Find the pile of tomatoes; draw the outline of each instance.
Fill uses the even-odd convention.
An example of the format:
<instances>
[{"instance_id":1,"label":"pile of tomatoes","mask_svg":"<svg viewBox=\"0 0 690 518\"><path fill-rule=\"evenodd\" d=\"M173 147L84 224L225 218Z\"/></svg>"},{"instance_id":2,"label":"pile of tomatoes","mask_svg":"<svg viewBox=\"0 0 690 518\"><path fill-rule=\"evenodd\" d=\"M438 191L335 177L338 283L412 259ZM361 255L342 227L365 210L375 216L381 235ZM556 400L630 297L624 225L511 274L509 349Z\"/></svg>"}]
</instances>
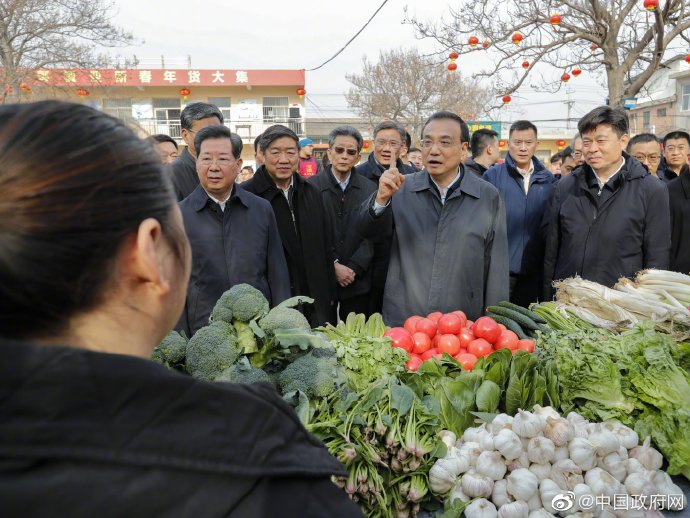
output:
<instances>
[{"instance_id":1,"label":"pile of tomatoes","mask_svg":"<svg viewBox=\"0 0 690 518\"><path fill-rule=\"evenodd\" d=\"M392 346L404 349L410 356L406 364L407 370L416 371L423 362L433 357L440 358L445 352L452 356L467 370L472 370L478 358L487 356L496 350L507 348L514 352L520 349L532 353L536 343L532 340L526 339L520 340L516 334L487 316L481 317L474 322L468 320L464 312L459 311L444 314L437 312L431 313L427 317L411 316L405 322L403 327L391 328L384 334L392 339Z\"/></svg>"}]
</instances>

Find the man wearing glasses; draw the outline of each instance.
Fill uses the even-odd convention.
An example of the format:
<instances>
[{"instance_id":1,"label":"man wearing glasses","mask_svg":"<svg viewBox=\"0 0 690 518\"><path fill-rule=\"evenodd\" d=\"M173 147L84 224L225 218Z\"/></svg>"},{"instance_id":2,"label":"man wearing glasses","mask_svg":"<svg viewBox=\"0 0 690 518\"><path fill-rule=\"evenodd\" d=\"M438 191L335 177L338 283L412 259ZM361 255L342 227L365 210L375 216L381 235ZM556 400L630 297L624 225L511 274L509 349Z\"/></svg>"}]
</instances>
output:
<instances>
[{"instance_id":1,"label":"man wearing glasses","mask_svg":"<svg viewBox=\"0 0 690 518\"><path fill-rule=\"evenodd\" d=\"M399 326L411 315L424 315L433 311L449 312L462 309L472 321L481 315L486 307L505 299L508 295L509 274L505 208L497 188L465 169L463 162L467 156L469 128L462 118L451 112L436 112L426 122L422 130L422 146L426 169L406 177L393 167L381 175L378 190L359 208L358 223L365 234L385 233L392 236L391 258L384 295L383 318L388 325Z\"/></svg>"},{"instance_id":2,"label":"man wearing glasses","mask_svg":"<svg viewBox=\"0 0 690 518\"><path fill-rule=\"evenodd\" d=\"M185 308L176 328L190 336L208 323L209 316L218 298L233 285L247 283L261 291L273 307L290 296L290 286L287 266L274 214L268 202L236 186L235 181L242 166L241 153L243 145L241 138L224 126L212 125L198 130L194 144L198 152L196 164L200 185L179 204L192 252L192 268Z\"/></svg>"},{"instance_id":3,"label":"man wearing glasses","mask_svg":"<svg viewBox=\"0 0 690 518\"><path fill-rule=\"evenodd\" d=\"M352 312L370 315L370 298L374 247L372 241L364 238L358 230L354 218L359 207L378 188L374 182L357 173L355 167L359 160L363 142L361 134L353 126L340 126L331 131L328 141L329 145L327 152L330 163L321 174L311 177L308 181L320 190L325 209L329 214L330 231L336 254L335 271L338 288L339 316L343 321Z\"/></svg>"},{"instance_id":4,"label":"man wearing glasses","mask_svg":"<svg viewBox=\"0 0 690 518\"><path fill-rule=\"evenodd\" d=\"M667 182L677 178L682 172L688 168L688 156L690 153L690 134L684 131L673 131L664 136L663 143L665 166L663 173L660 177Z\"/></svg>"},{"instance_id":5,"label":"man wearing glasses","mask_svg":"<svg viewBox=\"0 0 690 518\"><path fill-rule=\"evenodd\" d=\"M585 161L583 151L582 138L578 132L573 138L571 144L572 151L571 156L575 162L575 167L581 166Z\"/></svg>"},{"instance_id":6,"label":"man wearing glasses","mask_svg":"<svg viewBox=\"0 0 690 518\"><path fill-rule=\"evenodd\" d=\"M647 133L637 135L630 139L627 148L627 153L636 159L641 163L646 166L650 174L658 177L659 168L662 156L662 149L660 140L653 134Z\"/></svg>"}]
</instances>

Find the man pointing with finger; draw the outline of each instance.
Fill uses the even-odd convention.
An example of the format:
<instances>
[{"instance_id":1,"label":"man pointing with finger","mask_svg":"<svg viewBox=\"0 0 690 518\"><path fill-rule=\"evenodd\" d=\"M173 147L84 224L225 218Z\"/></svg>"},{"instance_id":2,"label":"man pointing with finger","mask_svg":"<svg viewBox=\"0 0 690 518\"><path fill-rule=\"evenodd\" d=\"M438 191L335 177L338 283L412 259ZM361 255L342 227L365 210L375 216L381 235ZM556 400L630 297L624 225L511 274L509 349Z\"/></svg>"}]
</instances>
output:
<instances>
[{"instance_id":1,"label":"man pointing with finger","mask_svg":"<svg viewBox=\"0 0 690 518\"><path fill-rule=\"evenodd\" d=\"M497 189L473 174L465 174L463 163L467 154L469 131L465 122L453 112L436 112L426 122L422 130L422 142L425 170L406 176L393 166L381 175L378 191L361 206L358 218L362 232L372 237L382 234L392 234L392 251L384 294L383 314L386 324L394 326L401 325L410 315L423 315L433 311L447 312L460 309L471 319L479 317L486 307L508 298L509 275L505 209Z\"/></svg>"}]
</instances>

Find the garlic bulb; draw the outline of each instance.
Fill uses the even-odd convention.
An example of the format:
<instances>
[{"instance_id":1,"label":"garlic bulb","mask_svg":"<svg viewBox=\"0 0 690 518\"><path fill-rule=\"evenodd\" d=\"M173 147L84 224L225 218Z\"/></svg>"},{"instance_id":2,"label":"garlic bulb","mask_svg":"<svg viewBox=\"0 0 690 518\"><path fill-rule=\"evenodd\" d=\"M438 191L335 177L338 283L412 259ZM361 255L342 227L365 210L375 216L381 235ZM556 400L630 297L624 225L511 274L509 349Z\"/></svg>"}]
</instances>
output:
<instances>
[{"instance_id":1,"label":"garlic bulb","mask_svg":"<svg viewBox=\"0 0 690 518\"><path fill-rule=\"evenodd\" d=\"M626 478L624 482L625 487L628 494L633 495L651 496L652 495L657 494L657 488L653 481L654 473L650 471L642 469L642 470L629 474Z\"/></svg>"},{"instance_id":2,"label":"garlic bulb","mask_svg":"<svg viewBox=\"0 0 690 518\"><path fill-rule=\"evenodd\" d=\"M529 511L529 507L527 503L523 501L517 501L501 506L498 511L498 518L528 518Z\"/></svg>"},{"instance_id":3,"label":"garlic bulb","mask_svg":"<svg viewBox=\"0 0 690 518\"><path fill-rule=\"evenodd\" d=\"M480 448L478 443L474 442L467 442L458 450L462 453L467 454L470 460L471 467L476 464L477 457L478 458L482 451Z\"/></svg>"},{"instance_id":4,"label":"garlic bulb","mask_svg":"<svg viewBox=\"0 0 690 518\"><path fill-rule=\"evenodd\" d=\"M587 439L576 437L568 445L571 460L584 471L590 470L596 466L596 446Z\"/></svg>"},{"instance_id":5,"label":"garlic bulb","mask_svg":"<svg viewBox=\"0 0 690 518\"><path fill-rule=\"evenodd\" d=\"M513 497L507 493L507 481L504 479L495 482L491 497L491 501L495 503L499 508L503 505L514 501Z\"/></svg>"},{"instance_id":6,"label":"garlic bulb","mask_svg":"<svg viewBox=\"0 0 690 518\"><path fill-rule=\"evenodd\" d=\"M552 467L551 463L540 464L532 463L528 469L538 477L536 478L540 481L546 478L549 478Z\"/></svg>"},{"instance_id":7,"label":"garlic bulb","mask_svg":"<svg viewBox=\"0 0 690 518\"><path fill-rule=\"evenodd\" d=\"M645 469L642 465L637 459L633 458L629 458L625 461L626 469L628 475Z\"/></svg>"},{"instance_id":8,"label":"garlic bulb","mask_svg":"<svg viewBox=\"0 0 690 518\"><path fill-rule=\"evenodd\" d=\"M575 507L580 510L586 512L590 512L594 509L595 503L595 496L589 486L585 484L581 483L576 485L573 489ZM586 495L588 499L583 500Z\"/></svg>"},{"instance_id":9,"label":"garlic bulb","mask_svg":"<svg viewBox=\"0 0 690 518\"><path fill-rule=\"evenodd\" d=\"M465 508L464 512L465 518L497 518L498 513L495 505L484 498L482 498L474 501Z\"/></svg>"},{"instance_id":10,"label":"garlic bulb","mask_svg":"<svg viewBox=\"0 0 690 518\"><path fill-rule=\"evenodd\" d=\"M547 417L546 420L546 426L544 430L544 436L549 439L558 447L567 445L569 441L573 439L574 435L574 425L567 420L560 417L555 418Z\"/></svg>"},{"instance_id":11,"label":"garlic bulb","mask_svg":"<svg viewBox=\"0 0 690 518\"><path fill-rule=\"evenodd\" d=\"M579 414L575 412L570 412L566 417L566 419L574 425L582 424L585 425L587 424L587 420L582 416Z\"/></svg>"},{"instance_id":12,"label":"garlic bulb","mask_svg":"<svg viewBox=\"0 0 690 518\"><path fill-rule=\"evenodd\" d=\"M537 436L545 429L546 425L545 419L528 411L519 410L517 415L514 418L512 425L512 430L519 436L525 438L532 438Z\"/></svg>"},{"instance_id":13,"label":"garlic bulb","mask_svg":"<svg viewBox=\"0 0 690 518\"><path fill-rule=\"evenodd\" d=\"M570 459L566 459L564 460L558 461L552 465L551 473L549 478L559 486L564 491L572 491L576 485L585 482L582 474L583 470Z\"/></svg>"},{"instance_id":14,"label":"garlic bulb","mask_svg":"<svg viewBox=\"0 0 690 518\"><path fill-rule=\"evenodd\" d=\"M596 465L607 471L619 481L623 482L627 475L626 465L618 453L611 453L603 457L599 457Z\"/></svg>"},{"instance_id":15,"label":"garlic bulb","mask_svg":"<svg viewBox=\"0 0 690 518\"><path fill-rule=\"evenodd\" d=\"M565 460L570 458L569 450L568 449L567 445L564 446L556 447L553 461L556 462L561 460Z\"/></svg>"},{"instance_id":16,"label":"garlic bulb","mask_svg":"<svg viewBox=\"0 0 690 518\"><path fill-rule=\"evenodd\" d=\"M599 455L604 456L617 451L620 447L620 443L616 435L609 431L604 430L602 431L598 431L591 434L588 439L596 448L596 453Z\"/></svg>"},{"instance_id":17,"label":"garlic bulb","mask_svg":"<svg viewBox=\"0 0 690 518\"><path fill-rule=\"evenodd\" d=\"M442 430L439 434L440 438L448 448L454 447L455 443L457 442L457 438L455 434L451 431L447 430Z\"/></svg>"},{"instance_id":18,"label":"garlic bulb","mask_svg":"<svg viewBox=\"0 0 690 518\"><path fill-rule=\"evenodd\" d=\"M588 471L585 475L585 482L591 489L595 495L601 495L608 497L612 500L616 494L622 494L622 486L612 475L600 468L596 467Z\"/></svg>"},{"instance_id":19,"label":"garlic bulb","mask_svg":"<svg viewBox=\"0 0 690 518\"><path fill-rule=\"evenodd\" d=\"M669 510L678 511L684 509L687 505L687 498L683 492L672 480L666 472L659 470L654 475L653 480L660 494L666 496L666 505Z\"/></svg>"},{"instance_id":20,"label":"garlic bulb","mask_svg":"<svg viewBox=\"0 0 690 518\"><path fill-rule=\"evenodd\" d=\"M628 453L631 458L636 458L642 465L646 469L654 471L661 469L663 462L663 456L655 449L650 446L651 437L647 437L642 445L634 448Z\"/></svg>"},{"instance_id":21,"label":"garlic bulb","mask_svg":"<svg viewBox=\"0 0 690 518\"><path fill-rule=\"evenodd\" d=\"M533 511L532 510L528 516L528 518L551 518L556 515L552 514L542 507L542 508Z\"/></svg>"},{"instance_id":22,"label":"garlic bulb","mask_svg":"<svg viewBox=\"0 0 690 518\"><path fill-rule=\"evenodd\" d=\"M479 436L481 428L477 427L472 427L474 428L469 428L465 430L462 436L462 439L465 443L474 442L478 443Z\"/></svg>"},{"instance_id":23,"label":"garlic bulb","mask_svg":"<svg viewBox=\"0 0 690 518\"><path fill-rule=\"evenodd\" d=\"M521 500L527 502L537 491L539 486L539 482L536 476L530 471L524 468L520 468L510 473L506 479L507 481L507 492L517 500Z\"/></svg>"},{"instance_id":24,"label":"garlic bulb","mask_svg":"<svg viewBox=\"0 0 690 518\"><path fill-rule=\"evenodd\" d=\"M629 458L628 451L622 444L617 451L618 454L623 461L627 460Z\"/></svg>"},{"instance_id":25,"label":"garlic bulb","mask_svg":"<svg viewBox=\"0 0 690 518\"><path fill-rule=\"evenodd\" d=\"M617 435L621 445L627 449L631 449L639 445L639 437L637 433L632 429L626 426L622 425L615 431Z\"/></svg>"},{"instance_id":26,"label":"garlic bulb","mask_svg":"<svg viewBox=\"0 0 690 518\"><path fill-rule=\"evenodd\" d=\"M485 451L494 451L494 438L492 434L488 431L484 431L480 436L479 445L480 450Z\"/></svg>"},{"instance_id":27,"label":"garlic bulb","mask_svg":"<svg viewBox=\"0 0 690 518\"><path fill-rule=\"evenodd\" d=\"M462 491L469 497L487 497L491 495L494 483L490 478L479 474L475 470L470 470L461 477Z\"/></svg>"},{"instance_id":28,"label":"garlic bulb","mask_svg":"<svg viewBox=\"0 0 690 518\"><path fill-rule=\"evenodd\" d=\"M478 458L475 467L476 472L487 477L495 481L503 479L507 470L506 465L501 455L498 451L483 451Z\"/></svg>"},{"instance_id":29,"label":"garlic bulb","mask_svg":"<svg viewBox=\"0 0 690 518\"><path fill-rule=\"evenodd\" d=\"M527 449L527 456L531 463L544 464L551 462L553 460L555 452L555 445L551 440L545 437L535 437L530 440Z\"/></svg>"},{"instance_id":30,"label":"garlic bulb","mask_svg":"<svg viewBox=\"0 0 690 518\"><path fill-rule=\"evenodd\" d=\"M508 460L518 459L523 453L521 441L517 434L511 430L507 429L502 429L494 438L494 447Z\"/></svg>"},{"instance_id":31,"label":"garlic bulb","mask_svg":"<svg viewBox=\"0 0 690 518\"><path fill-rule=\"evenodd\" d=\"M512 472L517 469L524 468L528 468L530 464L526 452L523 452L519 458L506 462L508 470Z\"/></svg>"},{"instance_id":32,"label":"garlic bulb","mask_svg":"<svg viewBox=\"0 0 690 518\"><path fill-rule=\"evenodd\" d=\"M529 510L530 511L539 510L542 506L541 499L538 491L535 491L535 492L532 496L527 502Z\"/></svg>"},{"instance_id":33,"label":"garlic bulb","mask_svg":"<svg viewBox=\"0 0 690 518\"><path fill-rule=\"evenodd\" d=\"M539 485L539 492L543 507L550 513L556 514L558 512L552 507L552 502L556 496L561 494L563 491L552 479L543 479Z\"/></svg>"},{"instance_id":34,"label":"garlic bulb","mask_svg":"<svg viewBox=\"0 0 690 518\"><path fill-rule=\"evenodd\" d=\"M494 436L501 430L505 428L511 429L513 421L513 417L503 413L496 416L488 427Z\"/></svg>"},{"instance_id":35,"label":"garlic bulb","mask_svg":"<svg viewBox=\"0 0 690 518\"><path fill-rule=\"evenodd\" d=\"M485 498L481 498L473 502L465 508L465 518L496 518L498 515L498 511L496 511L496 506L490 502Z\"/></svg>"},{"instance_id":36,"label":"garlic bulb","mask_svg":"<svg viewBox=\"0 0 690 518\"><path fill-rule=\"evenodd\" d=\"M448 498L451 505L454 501L459 500L463 502L470 502L470 497L465 494L462 489L461 482L460 480L457 480Z\"/></svg>"},{"instance_id":37,"label":"garlic bulb","mask_svg":"<svg viewBox=\"0 0 690 518\"><path fill-rule=\"evenodd\" d=\"M457 456L452 454L436 461L429 472L429 486L434 493L443 494L449 491L453 486L458 475L468 470L470 466L469 459L467 455L458 452Z\"/></svg>"},{"instance_id":38,"label":"garlic bulb","mask_svg":"<svg viewBox=\"0 0 690 518\"><path fill-rule=\"evenodd\" d=\"M550 406L542 407L539 405L534 405L532 412L537 415L545 419L549 417L556 419L561 418L561 416L554 408Z\"/></svg>"}]
</instances>

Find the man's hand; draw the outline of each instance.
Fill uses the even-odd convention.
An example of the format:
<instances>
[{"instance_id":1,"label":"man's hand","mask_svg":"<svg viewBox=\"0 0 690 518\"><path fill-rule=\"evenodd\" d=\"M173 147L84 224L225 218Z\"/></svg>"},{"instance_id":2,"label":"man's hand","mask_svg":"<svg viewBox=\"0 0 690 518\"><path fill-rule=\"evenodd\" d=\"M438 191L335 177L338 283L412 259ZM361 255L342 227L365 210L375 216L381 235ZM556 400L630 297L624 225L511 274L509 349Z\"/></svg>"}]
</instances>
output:
<instances>
[{"instance_id":1,"label":"man's hand","mask_svg":"<svg viewBox=\"0 0 690 518\"><path fill-rule=\"evenodd\" d=\"M339 285L344 288L351 284L355 279L355 272L347 266L343 265L339 263L335 263L335 268L336 278Z\"/></svg>"},{"instance_id":2,"label":"man's hand","mask_svg":"<svg viewBox=\"0 0 690 518\"><path fill-rule=\"evenodd\" d=\"M399 172L397 168L392 165L388 170L384 171L379 180L379 186L375 201L378 205L385 206L396 192L401 188L405 180L405 176Z\"/></svg>"}]
</instances>

